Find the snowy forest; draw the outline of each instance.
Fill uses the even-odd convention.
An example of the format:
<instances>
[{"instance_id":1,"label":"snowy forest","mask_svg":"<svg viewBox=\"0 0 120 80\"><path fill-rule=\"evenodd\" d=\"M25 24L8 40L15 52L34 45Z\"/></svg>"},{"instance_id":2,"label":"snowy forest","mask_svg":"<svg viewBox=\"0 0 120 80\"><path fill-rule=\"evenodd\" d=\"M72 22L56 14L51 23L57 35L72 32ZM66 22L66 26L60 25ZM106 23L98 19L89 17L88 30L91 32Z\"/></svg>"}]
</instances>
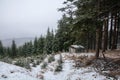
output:
<instances>
[{"instance_id":1,"label":"snowy forest","mask_svg":"<svg viewBox=\"0 0 120 80\"><path fill-rule=\"evenodd\" d=\"M53 80L57 80L55 79L62 80L120 80L120 0L65 0L63 3L64 7L58 8L58 11L62 12L63 14L60 20L58 20L57 27L55 31L49 28L48 29L45 36L44 35L40 35L40 37L35 37L34 41L30 41L25 43L21 46L17 46L15 40L12 41L12 43L11 47L4 47L2 43L2 41L0 41L0 67L2 64L2 67L6 69L0 70L0 80ZM85 48L84 52L78 53L71 53L70 54L69 49L71 45L81 45ZM7 66L11 66L10 70L11 71L7 70ZM18 77L23 76L24 74L24 77L20 79ZM16 76L10 74L15 74L15 73L19 76Z\"/></svg>"}]
</instances>

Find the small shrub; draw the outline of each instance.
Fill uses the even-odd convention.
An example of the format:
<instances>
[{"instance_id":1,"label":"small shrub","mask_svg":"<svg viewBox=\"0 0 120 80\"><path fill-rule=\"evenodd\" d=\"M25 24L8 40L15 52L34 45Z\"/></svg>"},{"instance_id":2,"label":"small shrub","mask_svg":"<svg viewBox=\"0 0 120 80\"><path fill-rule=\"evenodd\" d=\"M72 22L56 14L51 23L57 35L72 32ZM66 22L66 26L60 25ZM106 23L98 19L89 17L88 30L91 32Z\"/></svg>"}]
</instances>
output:
<instances>
[{"instance_id":1,"label":"small shrub","mask_svg":"<svg viewBox=\"0 0 120 80\"><path fill-rule=\"evenodd\" d=\"M60 59L58 60L58 64L62 64L63 63L62 56L60 53Z\"/></svg>"},{"instance_id":2,"label":"small shrub","mask_svg":"<svg viewBox=\"0 0 120 80\"><path fill-rule=\"evenodd\" d=\"M34 62L34 59L30 59L30 63Z\"/></svg>"},{"instance_id":3,"label":"small shrub","mask_svg":"<svg viewBox=\"0 0 120 80\"><path fill-rule=\"evenodd\" d=\"M58 65L55 70L55 72L59 72L62 71L62 65Z\"/></svg>"},{"instance_id":4,"label":"small shrub","mask_svg":"<svg viewBox=\"0 0 120 80\"><path fill-rule=\"evenodd\" d=\"M58 64L55 69L55 72L59 72L62 71L62 67L63 69L61 60L58 60Z\"/></svg>"},{"instance_id":5,"label":"small shrub","mask_svg":"<svg viewBox=\"0 0 120 80\"><path fill-rule=\"evenodd\" d=\"M62 61L62 55L60 53L60 57L58 61L57 60L58 64L55 69L55 72L59 72L62 71L63 66L62 68L63 59Z\"/></svg>"},{"instance_id":6,"label":"small shrub","mask_svg":"<svg viewBox=\"0 0 120 80\"><path fill-rule=\"evenodd\" d=\"M19 59L17 59L15 65L26 68L26 69L30 69L30 65L28 64L30 64L29 60L27 60L23 58Z\"/></svg>"},{"instance_id":7,"label":"small shrub","mask_svg":"<svg viewBox=\"0 0 120 80\"><path fill-rule=\"evenodd\" d=\"M40 60L44 60L44 56L40 58Z\"/></svg>"},{"instance_id":8,"label":"small shrub","mask_svg":"<svg viewBox=\"0 0 120 80\"><path fill-rule=\"evenodd\" d=\"M30 65L28 64L30 63L25 63L24 66L26 69L31 69Z\"/></svg>"},{"instance_id":9,"label":"small shrub","mask_svg":"<svg viewBox=\"0 0 120 80\"><path fill-rule=\"evenodd\" d=\"M50 62L55 61L55 59L53 55L51 55L48 59L48 63L52 63Z\"/></svg>"},{"instance_id":10,"label":"small shrub","mask_svg":"<svg viewBox=\"0 0 120 80\"><path fill-rule=\"evenodd\" d=\"M35 65L34 61L32 67L36 67L36 63Z\"/></svg>"},{"instance_id":11,"label":"small shrub","mask_svg":"<svg viewBox=\"0 0 120 80\"><path fill-rule=\"evenodd\" d=\"M40 60L37 60L36 65L38 65L42 62Z\"/></svg>"},{"instance_id":12,"label":"small shrub","mask_svg":"<svg viewBox=\"0 0 120 80\"><path fill-rule=\"evenodd\" d=\"M58 64L55 69L55 72L59 72L62 71L62 67L63 69L62 64Z\"/></svg>"},{"instance_id":13,"label":"small shrub","mask_svg":"<svg viewBox=\"0 0 120 80\"><path fill-rule=\"evenodd\" d=\"M12 59L8 57L3 57L5 58L0 59L0 61L7 62L5 63L10 63L11 64L12 63Z\"/></svg>"},{"instance_id":14,"label":"small shrub","mask_svg":"<svg viewBox=\"0 0 120 80\"><path fill-rule=\"evenodd\" d=\"M24 63L20 60L19 60L17 61L16 61L15 65L19 66L24 67Z\"/></svg>"},{"instance_id":15,"label":"small shrub","mask_svg":"<svg viewBox=\"0 0 120 80\"><path fill-rule=\"evenodd\" d=\"M42 66L40 67L43 69L45 69L47 66L48 65L47 62L43 62Z\"/></svg>"}]
</instances>

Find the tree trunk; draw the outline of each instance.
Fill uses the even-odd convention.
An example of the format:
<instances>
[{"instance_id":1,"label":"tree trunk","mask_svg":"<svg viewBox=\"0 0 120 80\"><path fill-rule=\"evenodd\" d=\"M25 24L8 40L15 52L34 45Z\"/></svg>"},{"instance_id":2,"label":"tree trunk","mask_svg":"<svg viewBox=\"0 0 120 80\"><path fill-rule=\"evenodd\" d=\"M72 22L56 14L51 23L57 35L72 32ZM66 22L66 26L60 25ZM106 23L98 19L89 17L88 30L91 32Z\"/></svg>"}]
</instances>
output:
<instances>
[{"instance_id":1,"label":"tree trunk","mask_svg":"<svg viewBox=\"0 0 120 80\"><path fill-rule=\"evenodd\" d=\"M102 37L102 52L105 52L105 18L103 21L102 34L103 32Z\"/></svg>"},{"instance_id":2,"label":"tree trunk","mask_svg":"<svg viewBox=\"0 0 120 80\"><path fill-rule=\"evenodd\" d=\"M111 20L110 27L109 40L109 49L111 49L112 45L112 39L113 27L113 19L111 14Z\"/></svg>"},{"instance_id":3,"label":"tree trunk","mask_svg":"<svg viewBox=\"0 0 120 80\"><path fill-rule=\"evenodd\" d=\"M90 44L90 49L93 50L93 37L91 33L89 42Z\"/></svg>"},{"instance_id":4,"label":"tree trunk","mask_svg":"<svg viewBox=\"0 0 120 80\"><path fill-rule=\"evenodd\" d=\"M96 58L99 58L99 54L100 44L100 27L97 27L96 32L96 56L95 54Z\"/></svg>"},{"instance_id":5,"label":"tree trunk","mask_svg":"<svg viewBox=\"0 0 120 80\"><path fill-rule=\"evenodd\" d=\"M108 22L106 17L104 20L103 29L103 33L102 42L103 40L102 45L102 52L106 52L104 51L107 50L107 46L108 38Z\"/></svg>"},{"instance_id":6,"label":"tree trunk","mask_svg":"<svg viewBox=\"0 0 120 80\"><path fill-rule=\"evenodd\" d=\"M109 24L108 19L106 19L105 23L106 21L106 23L105 36L105 50L109 49L108 48L108 22Z\"/></svg>"},{"instance_id":7,"label":"tree trunk","mask_svg":"<svg viewBox=\"0 0 120 80\"><path fill-rule=\"evenodd\" d=\"M96 59L99 58L99 54L100 44L100 36L101 28L99 24L97 22L96 25L96 56L95 54ZM97 7L96 5L97 9L97 14L98 12L97 16L99 16L100 6L100 0L95 1L97 2ZM97 17L97 19L98 19L98 18Z\"/></svg>"},{"instance_id":8,"label":"tree trunk","mask_svg":"<svg viewBox=\"0 0 120 80\"><path fill-rule=\"evenodd\" d=\"M118 31L118 24L117 26L118 22L118 19L116 15L115 21L115 25L116 27L114 28L117 28L113 31L115 31L115 49L117 49L117 43Z\"/></svg>"},{"instance_id":9,"label":"tree trunk","mask_svg":"<svg viewBox=\"0 0 120 80\"><path fill-rule=\"evenodd\" d=\"M118 41L117 39L118 48L120 48L120 16L118 19Z\"/></svg>"},{"instance_id":10,"label":"tree trunk","mask_svg":"<svg viewBox=\"0 0 120 80\"><path fill-rule=\"evenodd\" d=\"M95 51L96 47L96 37L94 37L93 40L93 48Z\"/></svg>"},{"instance_id":11,"label":"tree trunk","mask_svg":"<svg viewBox=\"0 0 120 80\"><path fill-rule=\"evenodd\" d=\"M116 27L117 29L116 24L116 16L115 14L114 21L114 28L113 35L112 46L112 50L117 48L116 39L117 35L116 32L117 34Z\"/></svg>"},{"instance_id":12,"label":"tree trunk","mask_svg":"<svg viewBox=\"0 0 120 80\"><path fill-rule=\"evenodd\" d=\"M89 52L90 46L90 42L89 44L90 41L90 37L89 39L90 32L88 30L87 35L87 52Z\"/></svg>"},{"instance_id":13,"label":"tree trunk","mask_svg":"<svg viewBox=\"0 0 120 80\"><path fill-rule=\"evenodd\" d=\"M102 40L103 35L102 28L101 26L100 38L100 43L104 42ZM100 49L102 49L102 44L100 44Z\"/></svg>"}]
</instances>

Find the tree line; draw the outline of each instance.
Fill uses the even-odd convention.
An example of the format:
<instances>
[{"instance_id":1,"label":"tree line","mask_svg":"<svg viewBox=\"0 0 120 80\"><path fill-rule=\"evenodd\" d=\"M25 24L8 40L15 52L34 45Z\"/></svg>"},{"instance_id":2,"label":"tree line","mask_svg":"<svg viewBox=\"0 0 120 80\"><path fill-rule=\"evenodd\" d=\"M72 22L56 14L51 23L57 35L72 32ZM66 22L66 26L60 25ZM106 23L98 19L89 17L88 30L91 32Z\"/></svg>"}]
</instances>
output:
<instances>
[{"instance_id":1,"label":"tree line","mask_svg":"<svg viewBox=\"0 0 120 80\"><path fill-rule=\"evenodd\" d=\"M11 47L3 47L1 40L0 43L0 55L1 57L5 57L8 56L13 58L22 56L25 57L31 56L34 55L49 54L50 54L54 51L55 53L57 49L54 49L57 47L54 47L53 43L54 45L54 36L55 36L52 30L51 32L49 28L48 27L47 35L46 36L42 36L41 34L40 38L37 38L37 37L33 40L35 41L30 41L25 43L21 46L17 47L17 46L14 40L13 39Z\"/></svg>"},{"instance_id":2,"label":"tree line","mask_svg":"<svg viewBox=\"0 0 120 80\"><path fill-rule=\"evenodd\" d=\"M107 49L112 50L117 49L118 45L120 42L120 1L118 0L83 0L67 0L63 2L64 5L66 5L58 10L61 11L64 13L63 16L63 20L65 20L64 16L65 17L67 18L66 24L68 25L67 27L66 25L66 29L68 27L68 36L69 34L70 38L68 41L74 41L69 44L80 44L84 46L85 46L86 50L87 51L91 50L95 50L96 52L96 58L99 58L99 54L101 49L103 54ZM65 25L64 27L65 28Z\"/></svg>"},{"instance_id":3,"label":"tree line","mask_svg":"<svg viewBox=\"0 0 120 80\"><path fill-rule=\"evenodd\" d=\"M120 33L119 35L120 27L120 1L118 0L65 0L63 3L64 7L58 9L58 11L64 12L63 13L62 17L58 22L57 29L54 33L52 30L48 29L47 34L46 36L42 36L39 38L35 38L34 42L31 41L26 43L22 46L18 48L17 49L14 40L13 43L11 47L9 48L3 48L1 42L0 43L0 50L1 54L6 54L6 53L13 56L25 56L43 54L49 54L61 51L67 51L69 50L69 46L75 44L79 45L83 45L85 47L86 51L93 50L97 51L96 52L96 59L97 57L98 59L100 50L102 50L102 52L104 52L109 49L111 49L112 50L117 48L117 46L119 39ZM12 53L14 52L15 54Z\"/></svg>"}]
</instances>

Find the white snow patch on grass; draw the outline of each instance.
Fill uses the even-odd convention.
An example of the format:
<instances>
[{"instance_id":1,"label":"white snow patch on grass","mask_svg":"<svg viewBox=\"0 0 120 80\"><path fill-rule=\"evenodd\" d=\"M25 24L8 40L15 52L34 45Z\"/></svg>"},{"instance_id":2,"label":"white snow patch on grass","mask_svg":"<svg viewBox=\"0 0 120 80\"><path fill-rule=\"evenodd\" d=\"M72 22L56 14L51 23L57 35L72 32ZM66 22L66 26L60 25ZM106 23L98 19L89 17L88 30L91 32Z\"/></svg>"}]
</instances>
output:
<instances>
[{"instance_id":1,"label":"white snow patch on grass","mask_svg":"<svg viewBox=\"0 0 120 80\"><path fill-rule=\"evenodd\" d=\"M11 64L3 63L5 62L0 62L0 80L39 80L36 78L32 77L32 76L28 70L21 67L16 66Z\"/></svg>"}]
</instances>

